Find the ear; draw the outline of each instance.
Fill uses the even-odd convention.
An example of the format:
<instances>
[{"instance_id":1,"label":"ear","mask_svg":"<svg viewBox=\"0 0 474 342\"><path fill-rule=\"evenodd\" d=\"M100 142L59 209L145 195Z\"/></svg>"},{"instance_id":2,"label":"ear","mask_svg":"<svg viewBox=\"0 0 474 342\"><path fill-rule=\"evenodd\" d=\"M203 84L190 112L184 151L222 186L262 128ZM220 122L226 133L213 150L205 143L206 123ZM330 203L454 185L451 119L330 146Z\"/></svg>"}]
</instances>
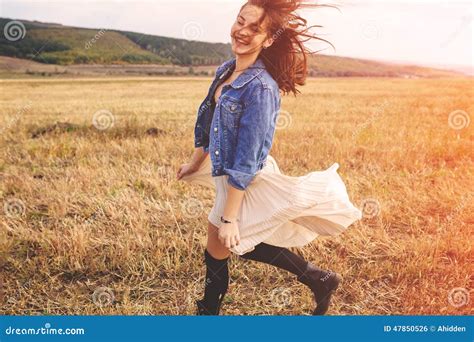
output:
<instances>
[{"instance_id":1,"label":"ear","mask_svg":"<svg viewBox=\"0 0 474 342\"><path fill-rule=\"evenodd\" d=\"M273 37L270 37L266 39L263 44L263 48L268 48L272 45L274 41Z\"/></svg>"}]
</instances>

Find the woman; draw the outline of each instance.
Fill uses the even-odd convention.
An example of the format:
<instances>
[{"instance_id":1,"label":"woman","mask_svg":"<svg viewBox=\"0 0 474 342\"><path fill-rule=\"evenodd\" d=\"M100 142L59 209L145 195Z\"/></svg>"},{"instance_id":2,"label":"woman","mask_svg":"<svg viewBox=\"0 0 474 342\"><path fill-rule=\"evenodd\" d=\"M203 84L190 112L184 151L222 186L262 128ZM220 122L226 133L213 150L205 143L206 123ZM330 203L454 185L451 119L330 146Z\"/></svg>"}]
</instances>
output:
<instances>
[{"instance_id":1,"label":"woman","mask_svg":"<svg viewBox=\"0 0 474 342\"><path fill-rule=\"evenodd\" d=\"M206 279L203 299L196 301L198 315L218 315L228 286L229 278L227 261L232 251L244 258L267 263L286 270L296 275L298 280L309 287L314 293L316 305L313 315L324 315L328 309L332 293L336 290L341 279L335 272L323 270L290 251L287 247L305 246L319 235L336 235L362 216L360 211L349 201L344 183L336 172L339 164L335 163L326 171L315 171L300 177L287 176L281 173L274 159L269 155L281 102L280 92L297 94L296 85L303 85L306 77L306 50L301 41L301 36L312 37L297 29L306 26L306 20L293 13L299 8L313 5L301 1L273 0L249 0L242 7L231 30L232 48L235 57L220 66L206 98L200 106L195 128L195 150L190 163L181 165L176 178L216 188L216 199L208 218L208 241L203 255L206 266Z\"/></svg>"}]
</instances>

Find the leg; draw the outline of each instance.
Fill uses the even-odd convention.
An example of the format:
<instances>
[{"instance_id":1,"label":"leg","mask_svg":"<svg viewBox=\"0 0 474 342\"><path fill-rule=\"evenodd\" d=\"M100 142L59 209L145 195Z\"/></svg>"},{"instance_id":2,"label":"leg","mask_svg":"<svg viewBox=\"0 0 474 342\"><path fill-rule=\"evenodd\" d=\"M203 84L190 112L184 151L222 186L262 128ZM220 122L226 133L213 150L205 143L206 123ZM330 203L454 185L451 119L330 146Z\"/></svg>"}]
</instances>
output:
<instances>
[{"instance_id":1,"label":"leg","mask_svg":"<svg viewBox=\"0 0 474 342\"><path fill-rule=\"evenodd\" d=\"M209 222L208 227L208 237L207 246L204 253L204 260L206 264L206 277L204 295L204 299L197 301L198 310L198 314L203 315L218 315L219 313L221 303L228 288L229 279L228 268L228 259L230 255L230 251L226 247L222 245L218 238L218 228Z\"/></svg>"},{"instance_id":2,"label":"leg","mask_svg":"<svg viewBox=\"0 0 474 342\"><path fill-rule=\"evenodd\" d=\"M332 293L336 290L341 279L337 273L330 271L326 271L319 268L298 255L292 252L286 248L270 245L263 242L255 246L255 249L242 255L243 258L266 263L286 270L296 275L298 281L304 284L310 288L314 294L317 305L316 309L313 311L313 315L322 315L326 313L329 306Z\"/></svg>"},{"instance_id":3,"label":"leg","mask_svg":"<svg viewBox=\"0 0 474 342\"><path fill-rule=\"evenodd\" d=\"M208 221L207 247L206 248L213 257L217 259L224 259L229 257L231 253L229 249L228 249L222 244L218 238L218 227L214 226L211 222Z\"/></svg>"},{"instance_id":4,"label":"leg","mask_svg":"<svg viewBox=\"0 0 474 342\"><path fill-rule=\"evenodd\" d=\"M266 263L286 270L298 276L299 276L305 272L308 262L298 255L286 248L270 245L263 242L255 246L255 249L240 256L243 258Z\"/></svg>"}]
</instances>

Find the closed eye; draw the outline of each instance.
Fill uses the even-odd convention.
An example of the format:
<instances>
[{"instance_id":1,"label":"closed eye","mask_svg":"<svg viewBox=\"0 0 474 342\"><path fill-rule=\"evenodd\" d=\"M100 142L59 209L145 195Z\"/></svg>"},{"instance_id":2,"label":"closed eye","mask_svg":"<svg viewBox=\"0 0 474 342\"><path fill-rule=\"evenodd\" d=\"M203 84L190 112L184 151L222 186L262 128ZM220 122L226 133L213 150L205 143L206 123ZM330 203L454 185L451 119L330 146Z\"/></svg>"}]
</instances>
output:
<instances>
[{"instance_id":1,"label":"closed eye","mask_svg":"<svg viewBox=\"0 0 474 342\"><path fill-rule=\"evenodd\" d=\"M244 25L245 23L245 18L243 16L239 15L238 18L238 24L240 25ZM257 33L261 31L260 30L259 27L255 24L254 23L251 27L253 32Z\"/></svg>"}]
</instances>

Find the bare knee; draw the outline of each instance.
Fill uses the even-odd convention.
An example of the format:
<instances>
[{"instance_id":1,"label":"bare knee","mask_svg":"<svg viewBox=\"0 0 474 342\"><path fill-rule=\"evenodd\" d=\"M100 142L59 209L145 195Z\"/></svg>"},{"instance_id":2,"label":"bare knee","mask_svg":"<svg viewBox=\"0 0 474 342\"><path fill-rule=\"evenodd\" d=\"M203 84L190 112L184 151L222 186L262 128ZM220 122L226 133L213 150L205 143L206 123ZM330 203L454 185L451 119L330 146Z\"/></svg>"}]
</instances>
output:
<instances>
[{"instance_id":1,"label":"bare knee","mask_svg":"<svg viewBox=\"0 0 474 342\"><path fill-rule=\"evenodd\" d=\"M220 241L218 237L218 230L219 228L214 225L210 222L208 222L208 230L207 247L206 247L208 251L214 258L219 259L223 259L227 258L231 254L230 250L223 245Z\"/></svg>"}]
</instances>

